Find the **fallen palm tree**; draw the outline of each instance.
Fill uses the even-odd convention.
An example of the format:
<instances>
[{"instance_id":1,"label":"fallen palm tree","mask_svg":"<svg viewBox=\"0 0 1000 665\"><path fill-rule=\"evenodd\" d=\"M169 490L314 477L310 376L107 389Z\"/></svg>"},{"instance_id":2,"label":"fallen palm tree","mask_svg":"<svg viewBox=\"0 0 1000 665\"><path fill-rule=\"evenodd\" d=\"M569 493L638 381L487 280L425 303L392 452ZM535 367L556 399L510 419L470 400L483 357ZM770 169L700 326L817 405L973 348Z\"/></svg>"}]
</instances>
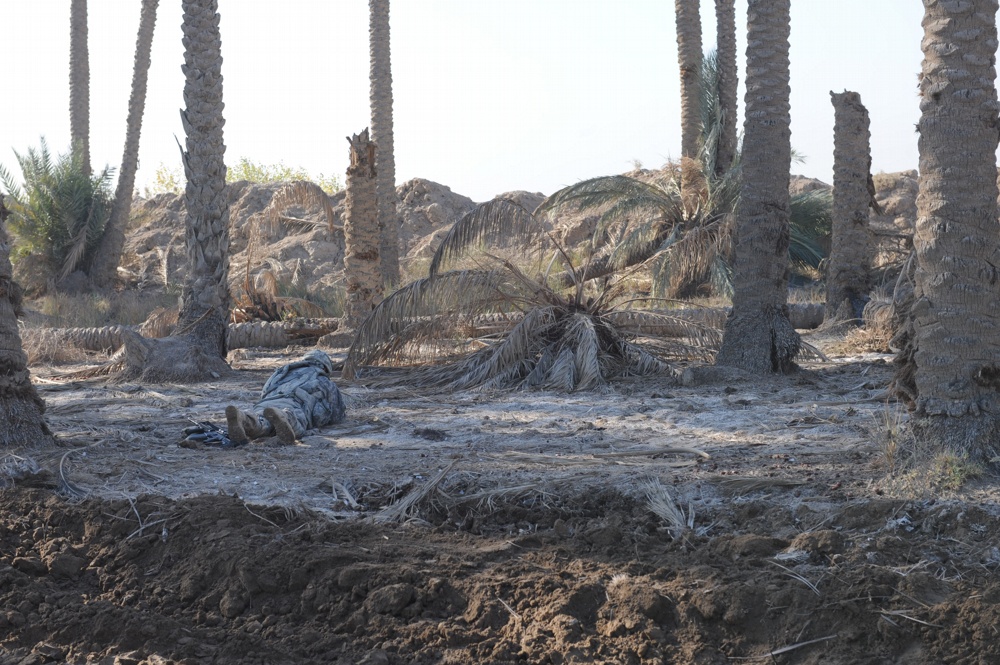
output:
<instances>
[{"instance_id":1,"label":"fallen palm tree","mask_svg":"<svg viewBox=\"0 0 1000 665\"><path fill-rule=\"evenodd\" d=\"M320 318L316 319L295 319L284 321L256 321L228 324L227 329L227 349L256 347L279 348L293 344L311 344L324 335L336 331L340 319ZM20 331L26 342L43 341L46 346L70 346L78 349L108 353L112 353L121 348L126 331L137 333L147 338L159 338L170 334L170 327L158 329L144 325L137 326L118 325L88 328L26 328Z\"/></svg>"}]
</instances>

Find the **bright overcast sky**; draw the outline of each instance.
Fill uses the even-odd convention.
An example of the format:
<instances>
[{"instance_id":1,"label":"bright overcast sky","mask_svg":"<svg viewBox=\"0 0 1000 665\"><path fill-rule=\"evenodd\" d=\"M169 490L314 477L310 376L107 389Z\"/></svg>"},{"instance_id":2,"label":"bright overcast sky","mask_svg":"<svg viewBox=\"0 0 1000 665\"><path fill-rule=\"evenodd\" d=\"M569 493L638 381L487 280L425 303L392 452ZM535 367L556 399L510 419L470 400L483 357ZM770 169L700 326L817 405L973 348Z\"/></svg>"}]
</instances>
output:
<instances>
[{"instance_id":1,"label":"bright overcast sky","mask_svg":"<svg viewBox=\"0 0 1000 665\"><path fill-rule=\"evenodd\" d=\"M679 85L672 1L666 0L394 0L391 12L395 147L398 183L423 176L479 201L516 188L548 194L581 179L627 171L635 161L654 168L680 153ZM368 2L360 0L219 0L222 23L226 161L283 162L316 173L343 174L348 162L347 136L368 126ZM871 115L874 172L916 168L917 74L920 67L921 3L910 0L803 0L792 3L791 69L792 145L807 161L792 171L831 182L833 113L829 91L858 90ZM22 152L44 135L53 151L64 152L69 144L68 82L69 0L0 0L6 68L0 110L0 162L17 174L12 148ZM141 0L90 0L91 146L94 168L120 163ZM149 182L159 164L180 165L175 135L183 142L178 110L182 105L181 2L160 0L141 144L137 188ZM701 1L705 50L715 44L714 0ZM741 78L744 74L746 0L737 0Z\"/></svg>"}]
</instances>

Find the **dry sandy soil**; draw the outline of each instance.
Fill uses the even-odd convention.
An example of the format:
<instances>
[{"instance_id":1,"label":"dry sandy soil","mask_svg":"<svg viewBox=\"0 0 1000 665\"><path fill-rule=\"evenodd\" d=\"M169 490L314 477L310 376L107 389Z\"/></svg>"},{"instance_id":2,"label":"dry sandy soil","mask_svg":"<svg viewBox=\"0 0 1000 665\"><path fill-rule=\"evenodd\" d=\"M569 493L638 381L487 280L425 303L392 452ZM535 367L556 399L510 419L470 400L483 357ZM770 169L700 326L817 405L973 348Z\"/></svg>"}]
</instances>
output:
<instances>
[{"instance_id":1,"label":"dry sandy soil","mask_svg":"<svg viewBox=\"0 0 1000 665\"><path fill-rule=\"evenodd\" d=\"M498 663L740 663L1000 663L1000 531L995 488L985 481L948 496L903 495L905 485L887 476L881 433L904 415L883 394L892 370L885 355L837 356L787 377L681 385L667 377L617 382L608 393L465 393L432 395L341 385L349 404L348 420L285 448L269 441L232 449L178 445L189 419L221 422L226 403L249 403L271 370L305 350L237 351L230 357L234 378L203 385L133 385L66 379L67 366L34 368L58 447L5 452L0 507L0 663ZM673 498L690 519L679 527L651 508L647 495Z\"/></svg>"}]
</instances>

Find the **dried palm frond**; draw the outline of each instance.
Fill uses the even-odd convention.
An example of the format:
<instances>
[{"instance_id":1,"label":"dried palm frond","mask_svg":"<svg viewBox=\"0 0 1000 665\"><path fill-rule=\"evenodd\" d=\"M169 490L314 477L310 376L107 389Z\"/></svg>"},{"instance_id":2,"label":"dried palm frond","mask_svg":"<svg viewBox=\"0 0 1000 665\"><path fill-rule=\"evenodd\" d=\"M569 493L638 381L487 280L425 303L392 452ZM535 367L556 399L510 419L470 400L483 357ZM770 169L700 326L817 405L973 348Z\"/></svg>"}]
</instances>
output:
<instances>
[{"instance_id":1,"label":"dried palm frond","mask_svg":"<svg viewBox=\"0 0 1000 665\"><path fill-rule=\"evenodd\" d=\"M318 207L324 211L326 223L332 233L335 228L334 221L335 215L329 195L320 187L314 183L307 181L295 181L286 184L276 191L267 207L260 213L262 222L270 226L270 230L272 234L278 224L300 225L313 225L311 221L285 215L285 211L291 206Z\"/></svg>"},{"instance_id":2,"label":"dried palm frond","mask_svg":"<svg viewBox=\"0 0 1000 665\"><path fill-rule=\"evenodd\" d=\"M686 511L671 494L669 489L655 479L650 479L643 484L642 490L646 497L649 510L665 521L669 532L672 538L676 539L684 533L694 528L695 511L693 506L689 501Z\"/></svg>"}]
</instances>

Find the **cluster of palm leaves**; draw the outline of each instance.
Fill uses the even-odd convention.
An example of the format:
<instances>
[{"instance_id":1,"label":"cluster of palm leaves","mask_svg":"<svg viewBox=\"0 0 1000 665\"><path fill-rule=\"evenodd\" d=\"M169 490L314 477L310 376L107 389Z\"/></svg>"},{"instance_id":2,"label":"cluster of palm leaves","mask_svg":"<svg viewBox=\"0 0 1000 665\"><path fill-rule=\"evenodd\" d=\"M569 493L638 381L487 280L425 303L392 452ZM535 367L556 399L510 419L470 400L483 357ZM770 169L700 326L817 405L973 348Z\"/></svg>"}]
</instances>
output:
<instances>
[{"instance_id":1,"label":"cluster of palm leaves","mask_svg":"<svg viewBox=\"0 0 1000 665\"><path fill-rule=\"evenodd\" d=\"M11 213L8 224L17 241L11 257L16 264L26 257L41 263L48 275L60 280L77 270L86 271L99 245L114 200L110 186L112 171L109 167L93 176L84 169L80 150L53 157L43 138L38 149L30 148L23 154L14 152L24 180L23 188L9 171L0 166L0 181L6 193L5 203Z\"/></svg>"},{"instance_id":2,"label":"cluster of palm leaves","mask_svg":"<svg viewBox=\"0 0 1000 665\"><path fill-rule=\"evenodd\" d=\"M644 375L669 371L671 357L710 358L720 340L716 329L660 311L641 309L657 299L632 297L636 268L592 281L585 278L598 254L596 237L606 234L608 229L596 228L586 246L571 253L556 241L541 218L508 199L498 198L477 207L453 226L433 256L428 276L400 289L383 301L360 327L345 364L344 375L350 379L379 365L409 366L404 379L407 385L448 389L487 388L539 388L571 391L599 388L615 377Z\"/></svg>"}]
</instances>

